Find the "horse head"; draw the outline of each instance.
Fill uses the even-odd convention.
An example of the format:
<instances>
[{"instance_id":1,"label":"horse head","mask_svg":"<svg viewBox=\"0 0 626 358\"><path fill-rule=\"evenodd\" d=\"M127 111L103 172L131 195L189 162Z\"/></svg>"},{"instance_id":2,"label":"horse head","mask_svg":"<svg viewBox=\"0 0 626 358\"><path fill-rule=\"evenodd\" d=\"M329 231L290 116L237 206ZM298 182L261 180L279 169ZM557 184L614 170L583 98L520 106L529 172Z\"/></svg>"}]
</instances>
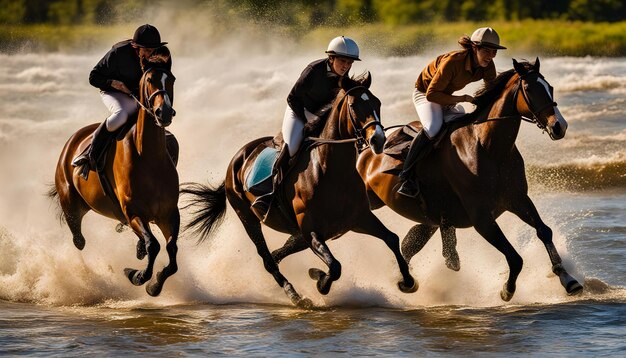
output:
<instances>
[{"instance_id":1,"label":"horse head","mask_svg":"<svg viewBox=\"0 0 626 358\"><path fill-rule=\"evenodd\" d=\"M371 83L371 74L367 72L352 81L342 81L341 87L345 92L340 104L340 118L349 118L349 121L345 125L350 136L357 138L357 144L361 149L368 144L373 152L377 154L382 152L386 139L380 117L381 101L368 90Z\"/></svg>"},{"instance_id":2,"label":"horse head","mask_svg":"<svg viewBox=\"0 0 626 358\"><path fill-rule=\"evenodd\" d=\"M170 125L173 117L176 113L172 106L173 100L173 90L175 78L171 72L166 68L162 66L153 66L145 70L140 85L140 91L141 95L140 102L143 108L154 117L156 124L160 127L166 127Z\"/></svg>"},{"instance_id":3,"label":"horse head","mask_svg":"<svg viewBox=\"0 0 626 358\"><path fill-rule=\"evenodd\" d=\"M519 63L513 58L514 68L520 79L520 87L518 90L522 95L520 100L518 95L517 104L519 113L530 118L541 128L547 131L552 140L562 139L565 135L568 125L559 110L553 96L553 88L545 79L539 71L540 65L539 59L537 57L534 64L524 63Z\"/></svg>"}]
</instances>

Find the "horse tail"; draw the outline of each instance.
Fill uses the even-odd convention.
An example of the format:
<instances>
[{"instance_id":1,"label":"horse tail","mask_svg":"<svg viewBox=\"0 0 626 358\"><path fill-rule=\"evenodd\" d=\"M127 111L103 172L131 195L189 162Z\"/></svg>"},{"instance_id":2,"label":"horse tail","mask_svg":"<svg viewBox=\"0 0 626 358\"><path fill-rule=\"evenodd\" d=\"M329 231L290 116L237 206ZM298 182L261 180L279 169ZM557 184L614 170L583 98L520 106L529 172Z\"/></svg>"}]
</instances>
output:
<instances>
[{"instance_id":1,"label":"horse tail","mask_svg":"<svg viewBox=\"0 0 626 358\"><path fill-rule=\"evenodd\" d=\"M197 243L200 243L207 239L219 226L223 222L226 209L226 199L225 182L223 182L216 188L206 185L195 183L186 183L181 185L181 193L190 195L189 203L183 209L194 207L195 209L192 213L192 220L184 226L184 230L193 229L193 232L200 235Z\"/></svg>"},{"instance_id":2,"label":"horse tail","mask_svg":"<svg viewBox=\"0 0 626 358\"><path fill-rule=\"evenodd\" d=\"M59 208L60 208L60 199L59 194L56 188L55 184L50 184L48 185L49 187L47 193L46 191L46 196L54 202L56 203ZM57 215L59 219L60 222L64 222L64 216L61 210L58 210Z\"/></svg>"}]
</instances>

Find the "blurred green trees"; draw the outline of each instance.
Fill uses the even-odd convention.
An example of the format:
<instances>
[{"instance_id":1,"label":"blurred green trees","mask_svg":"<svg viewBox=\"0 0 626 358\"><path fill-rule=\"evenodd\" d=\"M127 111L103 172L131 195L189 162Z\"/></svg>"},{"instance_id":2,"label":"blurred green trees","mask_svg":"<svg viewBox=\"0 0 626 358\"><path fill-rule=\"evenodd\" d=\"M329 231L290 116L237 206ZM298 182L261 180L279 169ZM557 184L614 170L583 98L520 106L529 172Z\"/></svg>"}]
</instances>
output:
<instances>
[{"instance_id":1,"label":"blurred green trees","mask_svg":"<svg viewBox=\"0 0 626 358\"><path fill-rule=\"evenodd\" d=\"M576 20L594 22L613 22L626 20L626 1L620 0L411 0L176 0L176 6L203 9L212 9L241 14L256 21L268 21L284 25L312 26L333 25L350 25L375 22L393 25L419 24L424 22L459 21L470 21L544 19ZM172 2L158 0L0 0L0 24L58 24L62 25L93 24L103 25L121 23L133 18L137 15L166 4L171 6Z\"/></svg>"}]
</instances>

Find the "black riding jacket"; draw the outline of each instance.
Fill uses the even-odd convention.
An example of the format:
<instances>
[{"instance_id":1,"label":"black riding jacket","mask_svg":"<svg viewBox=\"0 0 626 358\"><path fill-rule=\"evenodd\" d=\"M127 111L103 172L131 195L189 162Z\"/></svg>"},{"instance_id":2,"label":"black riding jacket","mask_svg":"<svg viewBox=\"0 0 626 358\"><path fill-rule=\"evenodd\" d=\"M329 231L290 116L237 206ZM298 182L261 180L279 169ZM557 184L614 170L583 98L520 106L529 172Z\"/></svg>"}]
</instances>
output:
<instances>
[{"instance_id":1,"label":"black riding jacket","mask_svg":"<svg viewBox=\"0 0 626 358\"><path fill-rule=\"evenodd\" d=\"M305 109L314 114L323 107L333 101L337 94L339 89L339 79L341 78L330 69L330 63L328 59L320 59L309 64L304 70L292 89L287 98L288 104L297 116L306 122Z\"/></svg>"},{"instance_id":2,"label":"black riding jacket","mask_svg":"<svg viewBox=\"0 0 626 358\"><path fill-rule=\"evenodd\" d=\"M139 91L139 83L143 74L138 54L131 44L131 40L125 40L114 45L96 65L91 72L89 78L89 83L93 86L105 91L118 91L111 86L111 80L117 80L123 82L126 86L133 94L138 95Z\"/></svg>"}]
</instances>

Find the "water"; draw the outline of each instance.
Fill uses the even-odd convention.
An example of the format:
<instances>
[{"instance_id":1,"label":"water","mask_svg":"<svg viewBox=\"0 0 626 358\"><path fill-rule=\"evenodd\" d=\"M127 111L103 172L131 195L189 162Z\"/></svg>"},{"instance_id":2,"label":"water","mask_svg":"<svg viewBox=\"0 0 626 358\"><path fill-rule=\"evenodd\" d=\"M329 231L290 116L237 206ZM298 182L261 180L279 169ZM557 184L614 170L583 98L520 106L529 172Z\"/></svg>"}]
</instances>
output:
<instances>
[{"instance_id":1,"label":"water","mask_svg":"<svg viewBox=\"0 0 626 358\"><path fill-rule=\"evenodd\" d=\"M352 233L328 245L343 266L343 275L326 297L318 294L306 271L311 267L324 267L308 250L283 260L280 268L301 293L313 300L318 310L295 309L265 269L231 208L216 238L198 247L190 234L180 239L179 272L168 281L160 298L150 298L141 287L133 287L122 274L124 267L144 267L134 256L135 235L130 232L115 233L115 222L91 213L84 218L85 250L75 250L67 227L58 223L56 208L44 195L53 180L54 166L64 142L79 127L104 119L107 114L96 92L87 82L88 73L106 49L97 53L0 55L0 164L0 354L77 356L230 354L243 355L303 355L324 354L428 356L455 354L487 355L622 356L626 353L626 136L626 58L542 58L541 72L555 88L556 100L570 127L565 139L555 142L533 125L523 124L517 143L528 167L530 194L545 222L554 230L554 240L568 270L586 284L584 295L569 298L551 272L547 254L531 228L509 213L497 221L525 261L516 294L509 304L501 301L498 293L508 273L505 259L471 229L458 230L461 272L452 272L445 267L438 233L410 263L421 288L408 296L395 287L400 275L390 252L380 240ZM286 57L280 46L252 45L244 39L212 48L211 53L174 50L174 72L177 77L175 107L178 113L170 129L178 136L182 150L179 165L180 181L221 182L230 158L242 144L256 137L275 134L279 130L287 92L304 66L321 54L309 51ZM416 118L410 100L411 86L419 70L435 55L392 58L363 53L364 62L355 63L354 74L367 69L373 73L372 91L383 101L382 118L385 125L400 124ZM413 224L383 208L376 213L390 229L402 236ZM287 237L266 229L270 248L277 248ZM511 60L503 51L495 61L499 70L511 68ZM156 266L166 263L161 253Z\"/></svg>"}]
</instances>

